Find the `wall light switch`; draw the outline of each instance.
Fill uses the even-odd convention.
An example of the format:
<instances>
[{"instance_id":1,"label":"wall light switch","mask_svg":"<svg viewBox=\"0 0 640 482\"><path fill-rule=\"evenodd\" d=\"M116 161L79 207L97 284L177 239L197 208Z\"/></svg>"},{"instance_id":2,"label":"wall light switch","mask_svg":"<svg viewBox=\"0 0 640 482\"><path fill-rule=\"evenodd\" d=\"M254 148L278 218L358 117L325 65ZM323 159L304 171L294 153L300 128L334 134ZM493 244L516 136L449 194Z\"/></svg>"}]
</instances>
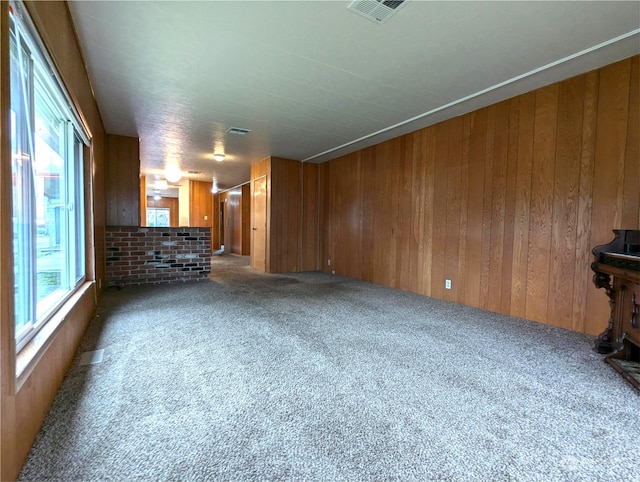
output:
<instances>
[{"instance_id":1,"label":"wall light switch","mask_svg":"<svg viewBox=\"0 0 640 482\"><path fill-rule=\"evenodd\" d=\"M451 286L451 281L450 279L446 279L445 282L445 288L450 290L452 285Z\"/></svg>"}]
</instances>

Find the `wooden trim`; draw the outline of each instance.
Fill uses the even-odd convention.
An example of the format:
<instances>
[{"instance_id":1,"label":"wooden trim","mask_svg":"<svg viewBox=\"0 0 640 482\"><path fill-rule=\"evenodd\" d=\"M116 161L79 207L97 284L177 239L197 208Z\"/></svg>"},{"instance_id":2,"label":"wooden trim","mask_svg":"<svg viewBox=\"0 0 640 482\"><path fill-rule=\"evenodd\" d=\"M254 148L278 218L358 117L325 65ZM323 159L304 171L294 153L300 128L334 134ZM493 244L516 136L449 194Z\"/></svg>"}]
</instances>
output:
<instances>
[{"instance_id":1,"label":"wooden trim","mask_svg":"<svg viewBox=\"0 0 640 482\"><path fill-rule=\"evenodd\" d=\"M91 179L93 190L92 211L93 217L95 278L97 282L97 300L100 301L105 286L106 274L106 261L105 230L106 223L105 182L104 153L104 134L100 133L92 138L92 142L90 147L91 153Z\"/></svg>"},{"instance_id":2,"label":"wooden trim","mask_svg":"<svg viewBox=\"0 0 640 482\"><path fill-rule=\"evenodd\" d=\"M91 150L90 146L83 146L84 178L84 200L85 210L84 214L85 230L85 258L86 280L92 281L96 279L96 262L95 243L96 235L94 227L94 197L92 171L93 160L91 157Z\"/></svg>"},{"instance_id":3,"label":"wooden trim","mask_svg":"<svg viewBox=\"0 0 640 482\"><path fill-rule=\"evenodd\" d=\"M146 226L147 222L146 215L147 204L148 200L147 191L147 180L146 176L140 176L140 186L139 190L140 198L140 226Z\"/></svg>"},{"instance_id":4,"label":"wooden trim","mask_svg":"<svg viewBox=\"0 0 640 482\"><path fill-rule=\"evenodd\" d=\"M14 441L15 431L14 409L15 405L15 332L13 307L14 303L13 276L12 217L10 125L8 121L9 117L10 103L9 8L8 2L0 2L0 151L0 480L12 480L17 474L14 469L15 451Z\"/></svg>"}]
</instances>

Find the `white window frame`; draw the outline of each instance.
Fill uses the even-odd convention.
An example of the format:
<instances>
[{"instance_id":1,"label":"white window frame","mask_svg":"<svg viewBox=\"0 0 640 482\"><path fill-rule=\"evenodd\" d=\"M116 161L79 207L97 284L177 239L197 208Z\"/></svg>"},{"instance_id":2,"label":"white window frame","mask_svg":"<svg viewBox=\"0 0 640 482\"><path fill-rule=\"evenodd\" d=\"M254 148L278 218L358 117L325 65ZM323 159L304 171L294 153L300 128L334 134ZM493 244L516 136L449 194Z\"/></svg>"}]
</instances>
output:
<instances>
[{"instance_id":1,"label":"white window frame","mask_svg":"<svg viewBox=\"0 0 640 482\"><path fill-rule=\"evenodd\" d=\"M27 238L26 251L31 254L26 256L26 260L14 259L14 263L22 263L26 274L21 277L28 285L25 299L29 306L15 306L15 311L26 309L26 323L18 334L16 325L16 355L41 330L60 308L80 287L86 280L88 261L86 257L86 233L90 226L86 226L85 210L91 206L85 206L84 192L85 188L84 163L90 160L83 160L84 146L90 146L89 136L46 50L23 4L11 1L10 6L10 35L21 55L23 46L29 55L28 83L27 119L17 120L12 111L11 122L19 126L12 125L12 130L26 129L30 137L28 150L29 164L34 160L35 98L34 91L36 80L42 81L50 100L61 115L65 125L61 126L64 160L63 175L65 179L64 191L60 196L64 201L60 211L64 220L57 227L65 230L60 234L65 252L64 262L66 270L62 270L65 279L61 279L62 293L58 293L47 306L46 299L38 301L37 288L37 242L38 228L34 207L26 217L30 226L20 229L14 224L14 243L18 230ZM35 187L26 186L25 192L28 199L35 200ZM11 70L15 65L11 59ZM20 280L16 279L16 290ZM17 87L11 84L12 91ZM16 316L14 323L19 323Z\"/></svg>"}]
</instances>

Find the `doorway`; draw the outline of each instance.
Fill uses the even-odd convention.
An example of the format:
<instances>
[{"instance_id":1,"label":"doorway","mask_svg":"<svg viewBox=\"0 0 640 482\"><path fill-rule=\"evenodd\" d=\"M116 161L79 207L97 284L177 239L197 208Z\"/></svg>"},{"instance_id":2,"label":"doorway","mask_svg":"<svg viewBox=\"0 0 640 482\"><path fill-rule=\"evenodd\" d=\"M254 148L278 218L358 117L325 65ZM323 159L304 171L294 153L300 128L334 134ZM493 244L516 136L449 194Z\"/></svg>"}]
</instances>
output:
<instances>
[{"instance_id":1,"label":"doorway","mask_svg":"<svg viewBox=\"0 0 640 482\"><path fill-rule=\"evenodd\" d=\"M267 236L266 232L267 226L267 176L266 175L253 180L251 215L252 221L251 252L251 266L262 271L266 271Z\"/></svg>"},{"instance_id":2,"label":"doorway","mask_svg":"<svg viewBox=\"0 0 640 482\"><path fill-rule=\"evenodd\" d=\"M218 207L219 211L219 233L220 245L220 249L224 254L225 242L225 237L224 239L225 233L225 203L226 199L221 201L220 202Z\"/></svg>"}]
</instances>

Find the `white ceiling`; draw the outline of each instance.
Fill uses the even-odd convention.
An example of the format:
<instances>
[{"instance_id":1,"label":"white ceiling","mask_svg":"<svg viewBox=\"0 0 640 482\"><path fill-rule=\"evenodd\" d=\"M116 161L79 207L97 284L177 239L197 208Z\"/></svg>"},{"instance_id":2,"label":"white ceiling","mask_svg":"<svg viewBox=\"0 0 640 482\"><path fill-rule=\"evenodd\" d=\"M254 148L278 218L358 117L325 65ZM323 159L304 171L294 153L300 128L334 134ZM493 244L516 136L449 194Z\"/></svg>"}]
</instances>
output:
<instances>
[{"instance_id":1,"label":"white ceiling","mask_svg":"<svg viewBox=\"0 0 640 482\"><path fill-rule=\"evenodd\" d=\"M202 171L187 178L205 180L215 178L222 189L248 181L251 164L271 155L310 162L322 162L375 143L630 56L640 52L640 2L481 2L432 2L412 0L381 26L347 10L348 1L211 1L207 2L127 1L70 1L69 6L107 133L140 137L142 172L148 175L161 174L168 164L176 164L183 170ZM231 136L224 132L231 126L252 129L247 136ZM213 160L214 150L227 154L222 164Z\"/></svg>"}]
</instances>

